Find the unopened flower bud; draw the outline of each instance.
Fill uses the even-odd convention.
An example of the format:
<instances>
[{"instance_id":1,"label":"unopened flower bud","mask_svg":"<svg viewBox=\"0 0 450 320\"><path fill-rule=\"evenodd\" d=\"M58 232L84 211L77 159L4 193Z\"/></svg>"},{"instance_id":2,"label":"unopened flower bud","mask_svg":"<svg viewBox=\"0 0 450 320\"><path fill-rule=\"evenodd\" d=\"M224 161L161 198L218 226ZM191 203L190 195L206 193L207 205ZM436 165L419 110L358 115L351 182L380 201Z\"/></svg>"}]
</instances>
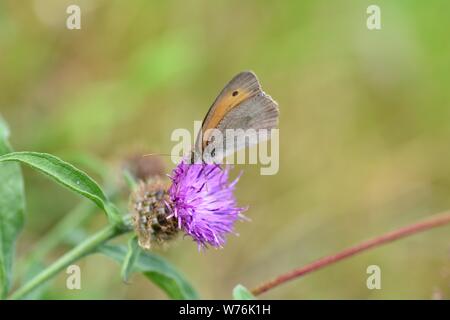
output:
<instances>
[{"instance_id":1,"label":"unopened flower bud","mask_svg":"<svg viewBox=\"0 0 450 320\"><path fill-rule=\"evenodd\" d=\"M127 169L133 176L137 180L145 181L154 177L157 176L161 177L165 175L166 171L165 165L160 156L156 155L152 155L134 154L127 158L123 165L124 169Z\"/></svg>"}]
</instances>

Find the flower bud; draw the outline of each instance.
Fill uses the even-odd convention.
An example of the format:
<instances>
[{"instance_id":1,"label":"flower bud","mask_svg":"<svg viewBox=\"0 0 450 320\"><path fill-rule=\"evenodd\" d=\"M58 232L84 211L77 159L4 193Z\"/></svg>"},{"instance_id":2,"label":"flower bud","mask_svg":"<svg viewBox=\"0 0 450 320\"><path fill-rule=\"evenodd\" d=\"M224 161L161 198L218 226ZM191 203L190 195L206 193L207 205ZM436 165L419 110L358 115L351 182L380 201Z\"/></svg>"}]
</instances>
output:
<instances>
[{"instance_id":1,"label":"flower bud","mask_svg":"<svg viewBox=\"0 0 450 320\"><path fill-rule=\"evenodd\" d=\"M139 244L143 249L150 249L155 244L162 244L174 238L178 234L177 222L173 215L171 217L171 210L169 206L170 202L170 198L167 192L168 186L167 182L161 178L156 177L145 182L141 181L136 189L131 196L131 208L133 215L133 221L134 227L138 236Z\"/></svg>"},{"instance_id":2,"label":"flower bud","mask_svg":"<svg viewBox=\"0 0 450 320\"><path fill-rule=\"evenodd\" d=\"M148 155L148 156L136 153L128 157L123 164L123 168L128 170L133 176L136 180L140 180L145 181L154 177L157 176L161 177L165 175L166 171L165 165L160 156L156 155Z\"/></svg>"}]
</instances>

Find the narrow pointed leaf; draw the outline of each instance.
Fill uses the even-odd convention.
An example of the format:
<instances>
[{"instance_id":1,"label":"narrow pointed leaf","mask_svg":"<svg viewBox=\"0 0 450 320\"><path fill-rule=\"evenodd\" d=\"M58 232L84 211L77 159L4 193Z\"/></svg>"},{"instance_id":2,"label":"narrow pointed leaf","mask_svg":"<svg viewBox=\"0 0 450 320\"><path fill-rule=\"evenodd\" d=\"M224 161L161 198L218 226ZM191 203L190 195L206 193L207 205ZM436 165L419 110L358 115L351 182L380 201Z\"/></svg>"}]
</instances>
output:
<instances>
[{"instance_id":1,"label":"narrow pointed leaf","mask_svg":"<svg viewBox=\"0 0 450 320\"><path fill-rule=\"evenodd\" d=\"M129 240L128 245L128 250L123 262L121 272L121 276L124 282L128 282L129 277L132 272L136 262L141 252L141 250L137 240L137 236L134 236Z\"/></svg>"},{"instance_id":2,"label":"narrow pointed leaf","mask_svg":"<svg viewBox=\"0 0 450 320\"><path fill-rule=\"evenodd\" d=\"M91 200L98 206L105 211L110 219L114 222L120 223L121 219L115 206L109 202L105 194L96 182L85 173L72 165L64 161L57 157L50 154L34 152L14 152L0 156L0 163L11 162L11 161L20 162L29 166L49 176L62 185Z\"/></svg>"},{"instance_id":3,"label":"narrow pointed leaf","mask_svg":"<svg viewBox=\"0 0 450 320\"><path fill-rule=\"evenodd\" d=\"M15 163L0 163L0 298L5 298L10 288L12 275L12 268L15 249L15 242L23 226L24 220L25 202L23 181L20 166ZM8 141L9 131L6 124L0 116L0 156L12 151Z\"/></svg>"}]
</instances>

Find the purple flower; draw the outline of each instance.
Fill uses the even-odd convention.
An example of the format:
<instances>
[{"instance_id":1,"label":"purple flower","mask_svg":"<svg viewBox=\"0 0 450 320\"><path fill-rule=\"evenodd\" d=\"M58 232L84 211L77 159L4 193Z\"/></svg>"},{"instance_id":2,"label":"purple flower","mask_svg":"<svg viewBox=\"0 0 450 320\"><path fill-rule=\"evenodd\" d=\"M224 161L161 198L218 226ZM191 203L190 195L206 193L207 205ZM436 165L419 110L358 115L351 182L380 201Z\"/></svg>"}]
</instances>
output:
<instances>
[{"instance_id":1,"label":"purple flower","mask_svg":"<svg viewBox=\"0 0 450 320\"><path fill-rule=\"evenodd\" d=\"M233 191L239 177L229 184L228 180L229 172L229 167L222 168L216 164L190 164L183 160L173 171L171 176L172 184L169 190L169 194L172 205L172 215L178 220L178 227L182 229L198 243L199 249L208 245L216 247L222 247L226 240L225 237L227 233L233 233L233 226L235 221L239 218L244 218L241 214L245 209L237 206Z\"/></svg>"}]
</instances>

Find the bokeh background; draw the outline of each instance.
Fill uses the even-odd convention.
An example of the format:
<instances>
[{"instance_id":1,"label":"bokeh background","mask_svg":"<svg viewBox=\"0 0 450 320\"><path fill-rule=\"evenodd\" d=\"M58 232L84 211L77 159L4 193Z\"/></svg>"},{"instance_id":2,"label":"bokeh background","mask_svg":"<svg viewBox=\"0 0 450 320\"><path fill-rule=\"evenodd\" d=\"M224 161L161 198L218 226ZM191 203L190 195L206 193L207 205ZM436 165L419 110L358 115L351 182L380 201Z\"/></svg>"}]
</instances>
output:
<instances>
[{"instance_id":1,"label":"bokeh background","mask_svg":"<svg viewBox=\"0 0 450 320\"><path fill-rule=\"evenodd\" d=\"M181 270L205 298L230 298L232 288L239 282L250 288L267 279L362 240L450 208L450 82L449 1L386 1L237 1L153 1L1 0L0 5L0 113L10 124L14 149L54 153L87 171L109 189L121 184L120 169L124 159L137 152L169 153L174 144L169 137L176 127L192 130L193 120L201 120L218 92L235 73L249 68L257 73L264 88L280 105L280 170L276 176L260 176L258 166L238 166L245 171L238 185L237 196L240 204L249 206L248 215L253 222L237 223L239 237L231 236L225 249L200 252L190 239L181 239L168 248L157 250ZM277 288L261 297L280 299L371 299L450 298L450 229L443 227L373 250ZM66 290L65 285L66 274L61 274L43 292L42 298L71 299L89 298L164 299L165 295L144 277L135 274L128 285L121 282L118 264L96 254L81 260L82 290ZM27 196L27 222L19 241L17 271L20 279L20 262L26 260L40 240L80 202L80 198L28 168L24 168ZM68 4L79 4L82 11L82 30L68 30L65 26ZM366 28L366 9L371 3L381 6L382 30L371 31ZM373 264L380 266L382 273L382 290L368 290L366 286L366 267ZM91 233L107 222L99 211L85 222L85 232ZM61 242L42 262L47 265L71 246ZM118 197L126 205L127 191L121 191ZM174 165L165 157L168 173Z\"/></svg>"}]
</instances>

